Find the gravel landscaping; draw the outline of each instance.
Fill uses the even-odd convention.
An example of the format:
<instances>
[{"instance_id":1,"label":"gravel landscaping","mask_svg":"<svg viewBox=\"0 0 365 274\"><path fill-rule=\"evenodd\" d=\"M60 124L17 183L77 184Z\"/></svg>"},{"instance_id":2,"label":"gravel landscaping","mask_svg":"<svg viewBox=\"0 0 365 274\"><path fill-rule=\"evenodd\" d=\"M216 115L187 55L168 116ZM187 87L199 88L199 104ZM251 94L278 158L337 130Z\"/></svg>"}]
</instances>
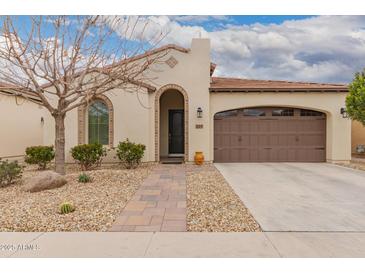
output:
<instances>
[{"instance_id":1,"label":"gravel landscaping","mask_svg":"<svg viewBox=\"0 0 365 274\"><path fill-rule=\"evenodd\" d=\"M132 197L155 164L143 164L136 169L124 169L117 165L104 165L96 170L85 172L92 177L92 182L86 183L78 183L78 177L81 172L76 164L67 166L66 178L69 182L60 188L32 193L26 192L22 189L27 180L40 172L33 166L25 168L22 179L17 183L0 189L0 231L27 232L34 231L41 232L64 231L107 231L112 225L118 215ZM186 168L187 174L186 178L187 188L187 231L228 232L256 232L261 230L258 224L239 198L234 192L224 178L214 166L210 164L199 166L187 164ZM59 207L62 202L71 202L77 209L71 213L63 215L59 213Z\"/></svg>"},{"instance_id":2,"label":"gravel landscaping","mask_svg":"<svg viewBox=\"0 0 365 274\"><path fill-rule=\"evenodd\" d=\"M80 172L77 166L73 165L68 166L66 176L68 183L60 188L33 193L23 192L22 187L26 180L39 172L33 168L28 168L24 171L22 180L16 184L6 187L0 189L0 231L23 231L23 232L34 231L107 231L117 216L138 188L153 166L153 164L144 164L136 169L126 170L117 165L104 166L96 170L86 172L93 178L92 182L86 183L81 183L77 181ZM70 202L76 207L75 211L69 214L63 215L59 214L59 205L64 202Z\"/></svg>"},{"instance_id":3,"label":"gravel landscaping","mask_svg":"<svg viewBox=\"0 0 365 274\"><path fill-rule=\"evenodd\" d=\"M211 164L200 166L186 165L187 175L187 225L188 231L201 232L258 232L262 230L248 210L217 169Z\"/></svg>"},{"instance_id":4,"label":"gravel landscaping","mask_svg":"<svg viewBox=\"0 0 365 274\"><path fill-rule=\"evenodd\" d=\"M365 171L365 162L364 160L362 161L351 161L351 162L346 164L342 163L341 163L336 164L342 166L355 169Z\"/></svg>"}]
</instances>

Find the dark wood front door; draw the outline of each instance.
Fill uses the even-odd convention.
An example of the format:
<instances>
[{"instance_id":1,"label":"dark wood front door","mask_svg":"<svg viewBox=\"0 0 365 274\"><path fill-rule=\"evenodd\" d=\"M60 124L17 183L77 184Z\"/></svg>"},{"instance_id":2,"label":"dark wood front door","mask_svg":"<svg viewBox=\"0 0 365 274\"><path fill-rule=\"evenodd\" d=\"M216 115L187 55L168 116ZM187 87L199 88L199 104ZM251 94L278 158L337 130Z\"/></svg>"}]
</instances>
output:
<instances>
[{"instance_id":1,"label":"dark wood front door","mask_svg":"<svg viewBox=\"0 0 365 274\"><path fill-rule=\"evenodd\" d=\"M291 108L268 107L266 108L253 108L232 110L219 113L216 114L214 120L214 162L324 162L326 159L326 114L311 110Z\"/></svg>"},{"instance_id":2,"label":"dark wood front door","mask_svg":"<svg viewBox=\"0 0 365 274\"><path fill-rule=\"evenodd\" d=\"M183 154L184 152L184 110L169 110L169 154Z\"/></svg>"}]
</instances>

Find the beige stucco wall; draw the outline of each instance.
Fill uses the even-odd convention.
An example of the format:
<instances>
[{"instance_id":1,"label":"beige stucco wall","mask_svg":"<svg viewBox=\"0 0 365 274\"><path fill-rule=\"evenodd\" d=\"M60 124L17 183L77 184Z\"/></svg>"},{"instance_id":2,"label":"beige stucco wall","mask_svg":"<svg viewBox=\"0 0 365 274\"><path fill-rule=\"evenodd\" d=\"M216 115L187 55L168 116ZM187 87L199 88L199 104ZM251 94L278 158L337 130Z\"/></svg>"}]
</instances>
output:
<instances>
[{"instance_id":1,"label":"beige stucco wall","mask_svg":"<svg viewBox=\"0 0 365 274\"><path fill-rule=\"evenodd\" d=\"M168 112L169 110L173 110L184 109L184 100L183 95L179 92L175 90L169 90L165 92L164 92L160 99L160 141L161 139L160 146L160 156L164 157L168 155Z\"/></svg>"},{"instance_id":2,"label":"beige stucco wall","mask_svg":"<svg viewBox=\"0 0 365 274\"><path fill-rule=\"evenodd\" d=\"M352 153L355 153L356 151L356 146L360 144L361 144L365 145L365 126L363 126L360 122L356 121L352 121L352 131L351 129L352 135Z\"/></svg>"},{"instance_id":3,"label":"beige stucco wall","mask_svg":"<svg viewBox=\"0 0 365 274\"><path fill-rule=\"evenodd\" d=\"M145 144L146 146L144 161L149 161L151 148L149 132L149 128L152 123L152 118L149 114L153 98L147 91L131 92L119 90L115 90L104 94L112 101L114 110L114 146L118 145L119 141L124 141L127 137L131 141ZM73 160L69 152L72 147L78 144L78 112L76 108L67 114L65 119L66 141L66 162L72 162ZM54 119L48 114L45 120L45 125L44 136L45 144L54 144ZM109 151L105 162L114 161L115 151ZM88 139L87 133L84 140ZM109 149L111 147L105 146Z\"/></svg>"},{"instance_id":4,"label":"beige stucco wall","mask_svg":"<svg viewBox=\"0 0 365 274\"><path fill-rule=\"evenodd\" d=\"M326 157L328 162L336 162L347 161L351 159L351 121L348 119L344 119L340 113L340 108L344 106L345 102L346 93L331 93L327 92L321 93L303 93L275 92L261 93L257 92L243 93L211 93L210 110L210 133L211 155L213 155L214 114L221 111L238 108L260 106L282 106L304 108L316 110L326 113L327 118L326 137Z\"/></svg>"},{"instance_id":5,"label":"beige stucco wall","mask_svg":"<svg viewBox=\"0 0 365 274\"><path fill-rule=\"evenodd\" d=\"M42 145L43 141L43 126L41 119L44 111L42 107L32 102L22 99L0 93L0 158L19 158L16 156L23 156L25 153L25 148L29 146L38 145Z\"/></svg>"}]
</instances>

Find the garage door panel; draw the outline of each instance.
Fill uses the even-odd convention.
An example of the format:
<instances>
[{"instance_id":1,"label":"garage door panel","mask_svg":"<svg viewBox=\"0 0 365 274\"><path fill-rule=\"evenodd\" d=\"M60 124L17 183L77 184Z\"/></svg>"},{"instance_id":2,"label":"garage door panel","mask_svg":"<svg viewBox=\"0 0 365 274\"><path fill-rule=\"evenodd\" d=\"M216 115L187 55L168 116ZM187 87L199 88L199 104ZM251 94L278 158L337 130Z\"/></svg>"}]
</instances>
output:
<instances>
[{"instance_id":1,"label":"garage door panel","mask_svg":"<svg viewBox=\"0 0 365 274\"><path fill-rule=\"evenodd\" d=\"M222 134L221 145L221 146L225 147L229 147L231 145L230 138L231 140L231 136L226 134L224 134L223 136Z\"/></svg>"},{"instance_id":2,"label":"garage door panel","mask_svg":"<svg viewBox=\"0 0 365 274\"><path fill-rule=\"evenodd\" d=\"M288 133L290 134L286 135L287 143L285 144L289 147L295 146L299 144L298 143L299 138L296 134ZM284 134L283 136L285 136Z\"/></svg>"},{"instance_id":3,"label":"garage door panel","mask_svg":"<svg viewBox=\"0 0 365 274\"><path fill-rule=\"evenodd\" d=\"M254 149L250 148L249 151L249 162L259 162L259 149Z\"/></svg>"},{"instance_id":4,"label":"garage door panel","mask_svg":"<svg viewBox=\"0 0 365 274\"><path fill-rule=\"evenodd\" d=\"M266 162L270 157L270 149L263 148L259 148L261 149L258 149L258 154L259 160L257 161L262 162Z\"/></svg>"},{"instance_id":5,"label":"garage door panel","mask_svg":"<svg viewBox=\"0 0 365 274\"><path fill-rule=\"evenodd\" d=\"M215 120L214 127L216 132L220 133L224 131L223 128L223 127L225 123L225 121L223 120Z\"/></svg>"},{"instance_id":6,"label":"garage door panel","mask_svg":"<svg viewBox=\"0 0 365 274\"><path fill-rule=\"evenodd\" d=\"M279 145L279 136L277 135L269 135L269 146L274 147Z\"/></svg>"},{"instance_id":7,"label":"garage door panel","mask_svg":"<svg viewBox=\"0 0 365 274\"><path fill-rule=\"evenodd\" d=\"M239 132L240 130L240 121L237 119L232 119L230 122L230 131L233 132Z\"/></svg>"},{"instance_id":8,"label":"garage door panel","mask_svg":"<svg viewBox=\"0 0 365 274\"><path fill-rule=\"evenodd\" d=\"M251 121L249 124L249 132L253 132L257 133L259 130L259 123L256 121Z\"/></svg>"},{"instance_id":9,"label":"garage door panel","mask_svg":"<svg viewBox=\"0 0 365 274\"><path fill-rule=\"evenodd\" d=\"M308 159L309 149L298 148L297 151L296 159L301 162L302 161L306 161L304 160Z\"/></svg>"},{"instance_id":10,"label":"garage door panel","mask_svg":"<svg viewBox=\"0 0 365 274\"><path fill-rule=\"evenodd\" d=\"M221 118L214 121L214 143L215 149L214 158L216 162L316 162L325 161L326 123L325 116L321 117L300 116L301 110L296 110L287 116L271 116L271 110L266 108L266 116L254 117L247 117L239 114L235 117Z\"/></svg>"},{"instance_id":11,"label":"garage door panel","mask_svg":"<svg viewBox=\"0 0 365 274\"><path fill-rule=\"evenodd\" d=\"M274 148L270 150L269 159L270 162L277 162L279 159L280 150L276 148Z\"/></svg>"},{"instance_id":12,"label":"garage door panel","mask_svg":"<svg viewBox=\"0 0 365 274\"><path fill-rule=\"evenodd\" d=\"M215 150L215 155L219 158L217 159L222 159L222 162L230 162L230 158L229 151L231 150L227 149L217 149L219 150Z\"/></svg>"},{"instance_id":13,"label":"garage door panel","mask_svg":"<svg viewBox=\"0 0 365 274\"><path fill-rule=\"evenodd\" d=\"M277 119L275 119L267 121L269 122L269 132L273 133L280 132L281 122L281 121Z\"/></svg>"},{"instance_id":14,"label":"garage door panel","mask_svg":"<svg viewBox=\"0 0 365 274\"><path fill-rule=\"evenodd\" d=\"M250 162L250 150L246 148L242 149L241 148L240 153L239 162Z\"/></svg>"},{"instance_id":15,"label":"garage door panel","mask_svg":"<svg viewBox=\"0 0 365 274\"><path fill-rule=\"evenodd\" d=\"M288 148L287 151L287 158L288 162L293 162L297 161L296 156L296 149L294 148ZM285 161L285 159L282 160Z\"/></svg>"},{"instance_id":16,"label":"garage door panel","mask_svg":"<svg viewBox=\"0 0 365 274\"><path fill-rule=\"evenodd\" d=\"M292 132L296 132L301 131L301 124L299 119L295 119L293 120L289 120L288 123L287 131Z\"/></svg>"},{"instance_id":17,"label":"garage door panel","mask_svg":"<svg viewBox=\"0 0 365 274\"><path fill-rule=\"evenodd\" d=\"M220 132L230 132L230 123L229 119L226 123L223 119L221 121L222 123Z\"/></svg>"},{"instance_id":18,"label":"garage door panel","mask_svg":"<svg viewBox=\"0 0 365 274\"><path fill-rule=\"evenodd\" d=\"M231 149L230 152L230 161L233 162L239 162L241 161L241 157L242 149Z\"/></svg>"},{"instance_id":19,"label":"garage door panel","mask_svg":"<svg viewBox=\"0 0 365 274\"><path fill-rule=\"evenodd\" d=\"M259 133L263 133L270 132L270 121L264 120L259 120L257 121L258 127L258 131Z\"/></svg>"},{"instance_id":20,"label":"garage door panel","mask_svg":"<svg viewBox=\"0 0 365 274\"><path fill-rule=\"evenodd\" d=\"M269 136L265 134L266 135L258 135L258 145L261 147L266 146L270 146L270 141L269 143L270 137L271 136Z\"/></svg>"},{"instance_id":21,"label":"garage door panel","mask_svg":"<svg viewBox=\"0 0 365 274\"><path fill-rule=\"evenodd\" d=\"M256 134L254 135L249 136L249 145L252 147L257 147L258 145L258 137Z\"/></svg>"},{"instance_id":22,"label":"garage door panel","mask_svg":"<svg viewBox=\"0 0 365 274\"><path fill-rule=\"evenodd\" d=\"M278 121L278 127L277 132L284 132L288 131L288 126L286 122L287 121Z\"/></svg>"},{"instance_id":23,"label":"garage door panel","mask_svg":"<svg viewBox=\"0 0 365 274\"><path fill-rule=\"evenodd\" d=\"M236 134L232 134L230 137L230 143L231 147L236 147L240 145L240 135Z\"/></svg>"},{"instance_id":24,"label":"garage door panel","mask_svg":"<svg viewBox=\"0 0 365 274\"><path fill-rule=\"evenodd\" d=\"M250 143L251 137L248 135L243 135L242 133L241 137L241 141L240 142L241 146L247 147L251 145L251 141Z\"/></svg>"},{"instance_id":25,"label":"garage door panel","mask_svg":"<svg viewBox=\"0 0 365 274\"><path fill-rule=\"evenodd\" d=\"M251 128L250 127L250 122L246 120L242 120L241 118L240 123L240 131L243 132L250 132Z\"/></svg>"},{"instance_id":26,"label":"garage door panel","mask_svg":"<svg viewBox=\"0 0 365 274\"><path fill-rule=\"evenodd\" d=\"M325 157L324 152L325 151L321 149L311 148L299 148L298 150L297 148L297 152L296 159L297 157L298 161L305 162L322 162L324 157Z\"/></svg>"}]
</instances>

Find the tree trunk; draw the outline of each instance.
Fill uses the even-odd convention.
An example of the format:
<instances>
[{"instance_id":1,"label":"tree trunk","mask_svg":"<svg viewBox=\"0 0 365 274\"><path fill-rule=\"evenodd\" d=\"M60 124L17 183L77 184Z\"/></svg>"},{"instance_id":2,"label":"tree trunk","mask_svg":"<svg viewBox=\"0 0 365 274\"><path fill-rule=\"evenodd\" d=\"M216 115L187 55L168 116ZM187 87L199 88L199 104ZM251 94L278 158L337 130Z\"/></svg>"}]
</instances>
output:
<instances>
[{"instance_id":1,"label":"tree trunk","mask_svg":"<svg viewBox=\"0 0 365 274\"><path fill-rule=\"evenodd\" d=\"M64 175L65 173L65 124L64 126L65 115L56 115L54 116L55 120L55 171L60 174Z\"/></svg>"}]
</instances>

